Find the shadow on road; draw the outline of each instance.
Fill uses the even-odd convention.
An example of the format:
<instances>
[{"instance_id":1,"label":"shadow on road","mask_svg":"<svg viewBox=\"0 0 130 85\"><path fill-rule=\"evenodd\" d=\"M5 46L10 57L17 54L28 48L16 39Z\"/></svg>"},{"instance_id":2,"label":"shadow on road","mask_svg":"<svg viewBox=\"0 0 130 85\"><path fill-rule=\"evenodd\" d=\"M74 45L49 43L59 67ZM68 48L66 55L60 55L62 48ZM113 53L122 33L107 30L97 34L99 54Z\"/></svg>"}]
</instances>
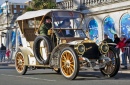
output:
<instances>
[{"instance_id":1,"label":"shadow on road","mask_svg":"<svg viewBox=\"0 0 130 85\"><path fill-rule=\"evenodd\" d=\"M130 73L125 73L119 72L116 76L109 78L110 77L105 77L104 75L99 72L81 72L77 75L79 76L74 80L107 80L105 79L110 80L130 80Z\"/></svg>"}]
</instances>

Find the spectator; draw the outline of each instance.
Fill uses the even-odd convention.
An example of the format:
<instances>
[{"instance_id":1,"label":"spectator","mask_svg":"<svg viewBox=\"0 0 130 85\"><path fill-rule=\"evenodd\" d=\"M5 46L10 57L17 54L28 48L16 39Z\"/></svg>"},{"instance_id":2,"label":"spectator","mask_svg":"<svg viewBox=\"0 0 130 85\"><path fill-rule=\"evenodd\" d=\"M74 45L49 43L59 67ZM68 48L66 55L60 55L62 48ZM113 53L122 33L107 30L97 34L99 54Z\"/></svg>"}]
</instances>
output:
<instances>
[{"instance_id":1,"label":"spectator","mask_svg":"<svg viewBox=\"0 0 130 85\"><path fill-rule=\"evenodd\" d=\"M125 66L121 69L127 69L127 59L126 52L124 48L126 45L125 40L126 42L126 37L125 36L121 36L120 41L117 45L116 48L120 48L122 52L122 64L121 65Z\"/></svg>"},{"instance_id":2,"label":"spectator","mask_svg":"<svg viewBox=\"0 0 130 85\"><path fill-rule=\"evenodd\" d=\"M114 43L118 44L120 41L120 39L117 34L114 34Z\"/></svg>"},{"instance_id":3,"label":"spectator","mask_svg":"<svg viewBox=\"0 0 130 85\"><path fill-rule=\"evenodd\" d=\"M2 42L1 46L0 51L1 49L1 63L3 59L5 63L5 58L6 48L3 44Z\"/></svg>"},{"instance_id":4,"label":"spectator","mask_svg":"<svg viewBox=\"0 0 130 85\"><path fill-rule=\"evenodd\" d=\"M108 43L113 43L112 39L108 38L108 35L106 34L104 34L104 40L102 40Z\"/></svg>"},{"instance_id":5,"label":"spectator","mask_svg":"<svg viewBox=\"0 0 130 85\"><path fill-rule=\"evenodd\" d=\"M8 59L8 63L9 62L10 52L9 48L6 52L6 55Z\"/></svg>"},{"instance_id":6,"label":"spectator","mask_svg":"<svg viewBox=\"0 0 130 85\"><path fill-rule=\"evenodd\" d=\"M128 57L129 63L130 65L130 38L128 39L127 39L125 43L126 43L126 50L127 54L126 54Z\"/></svg>"},{"instance_id":7,"label":"spectator","mask_svg":"<svg viewBox=\"0 0 130 85\"><path fill-rule=\"evenodd\" d=\"M118 44L120 41L120 39L117 34L114 34L114 43ZM116 48L116 51L119 57L120 52L120 48Z\"/></svg>"}]
</instances>

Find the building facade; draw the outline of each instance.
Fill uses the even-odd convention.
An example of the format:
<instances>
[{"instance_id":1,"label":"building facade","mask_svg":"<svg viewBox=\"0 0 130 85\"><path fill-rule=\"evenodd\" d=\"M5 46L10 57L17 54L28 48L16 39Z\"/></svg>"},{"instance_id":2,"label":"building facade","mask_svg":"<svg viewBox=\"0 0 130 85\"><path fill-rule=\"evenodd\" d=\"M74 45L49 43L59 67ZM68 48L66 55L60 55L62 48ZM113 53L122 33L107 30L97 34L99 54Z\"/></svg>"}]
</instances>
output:
<instances>
[{"instance_id":1,"label":"building facade","mask_svg":"<svg viewBox=\"0 0 130 85\"><path fill-rule=\"evenodd\" d=\"M1 5L1 9L3 10L0 17L0 29L4 29L6 27L13 27L14 25L14 21L21 13L22 15L22 11L25 10L26 6L26 4L24 3L16 3L6 2Z\"/></svg>"},{"instance_id":2,"label":"building facade","mask_svg":"<svg viewBox=\"0 0 130 85\"><path fill-rule=\"evenodd\" d=\"M11 52L10 58L11 57L12 57L14 53L14 48L11 47L15 47L14 44L15 44L16 36L16 31L19 31L15 28L13 27L17 26L16 22L15 21L19 15L20 16L22 13L24 9L25 11L26 5L25 3L18 3L6 2L2 4L1 7L2 11L0 15L0 47L2 42L6 47L7 50L8 48ZM19 35L18 33L17 35Z\"/></svg>"},{"instance_id":3,"label":"building facade","mask_svg":"<svg viewBox=\"0 0 130 85\"><path fill-rule=\"evenodd\" d=\"M89 31L89 35L92 40L96 40L98 42L102 41L104 38L104 34L106 34L112 39L114 39L113 35L116 34L120 35L118 36L124 35L128 37L126 38L130 38L130 4L130 0L64 0L66 1L58 2L57 5L60 9L62 9L77 10L82 12L85 16L85 18L83 26L84 29Z\"/></svg>"}]
</instances>

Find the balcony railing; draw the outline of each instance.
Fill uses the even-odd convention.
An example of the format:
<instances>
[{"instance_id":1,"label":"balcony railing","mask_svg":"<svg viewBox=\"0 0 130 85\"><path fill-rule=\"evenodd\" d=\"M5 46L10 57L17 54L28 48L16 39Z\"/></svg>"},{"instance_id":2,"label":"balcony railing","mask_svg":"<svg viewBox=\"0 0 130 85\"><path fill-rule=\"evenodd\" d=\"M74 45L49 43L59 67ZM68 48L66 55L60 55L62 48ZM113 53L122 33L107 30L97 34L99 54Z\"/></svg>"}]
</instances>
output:
<instances>
[{"instance_id":1,"label":"balcony railing","mask_svg":"<svg viewBox=\"0 0 130 85\"><path fill-rule=\"evenodd\" d=\"M62 1L57 3L57 7L61 9L77 9L79 7L88 7L86 8L92 7L101 6L107 4L120 3L118 2L130 1L130 0L65 0L67 1Z\"/></svg>"}]
</instances>

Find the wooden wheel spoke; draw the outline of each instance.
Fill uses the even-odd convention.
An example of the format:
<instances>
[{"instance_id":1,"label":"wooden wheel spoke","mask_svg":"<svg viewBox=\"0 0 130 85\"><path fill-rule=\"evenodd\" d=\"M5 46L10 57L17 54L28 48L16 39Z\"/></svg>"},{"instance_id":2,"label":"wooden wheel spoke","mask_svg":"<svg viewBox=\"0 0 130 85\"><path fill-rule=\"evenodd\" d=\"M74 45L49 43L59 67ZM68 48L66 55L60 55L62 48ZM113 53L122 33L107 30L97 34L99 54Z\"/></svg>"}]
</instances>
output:
<instances>
[{"instance_id":1,"label":"wooden wheel spoke","mask_svg":"<svg viewBox=\"0 0 130 85\"><path fill-rule=\"evenodd\" d=\"M66 68L65 65L62 65L62 68Z\"/></svg>"},{"instance_id":2,"label":"wooden wheel spoke","mask_svg":"<svg viewBox=\"0 0 130 85\"><path fill-rule=\"evenodd\" d=\"M71 72L75 71L74 70L74 68L70 67Z\"/></svg>"},{"instance_id":3,"label":"wooden wheel spoke","mask_svg":"<svg viewBox=\"0 0 130 85\"><path fill-rule=\"evenodd\" d=\"M66 62L66 59L67 61L66 56L63 55L62 59L63 58Z\"/></svg>"},{"instance_id":4,"label":"wooden wheel spoke","mask_svg":"<svg viewBox=\"0 0 130 85\"><path fill-rule=\"evenodd\" d=\"M69 60L72 61L73 61L73 57L70 57Z\"/></svg>"},{"instance_id":5,"label":"wooden wheel spoke","mask_svg":"<svg viewBox=\"0 0 130 85\"><path fill-rule=\"evenodd\" d=\"M70 67L74 67L74 64L70 64Z\"/></svg>"},{"instance_id":6,"label":"wooden wheel spoke","mask_svg":"<svg viewBox=\"0 0 130 85\"><path fill-rule=\"evenodd\" d=\"M67 75L69 75L69 68L67 68L66 71Z\"/></svg>"},{"instance_id":7,"label":"wooden wheel spoke","mask_svg":"<svg viewBox=\"0 0 130 85\"><path fill-rule=\"evenodd\" d=\"M68 68L69 75L70 74L72 73L70 68Z\"/></svg>"},{"instance_id":8,"label":"wooden wheel spoke","mask_svg":"<svg viewBox=\"0 0 130 85\"><path fill-rule=\"evenodd\" d=\"M67 60L62 60L62 63L65 63L66 61Z\"/></svg>"},{"instance_id":9,"label":"wooden wheel spoke","mask_svg":"<svg viewBox=\"0 0 130 85\"><path fill-rule=\"evenodd\" d=\"M18 53L16 58L16 62L17 70L21 72L24 68L24 59L21 53Z\"/></svg>"}]
</instances>

